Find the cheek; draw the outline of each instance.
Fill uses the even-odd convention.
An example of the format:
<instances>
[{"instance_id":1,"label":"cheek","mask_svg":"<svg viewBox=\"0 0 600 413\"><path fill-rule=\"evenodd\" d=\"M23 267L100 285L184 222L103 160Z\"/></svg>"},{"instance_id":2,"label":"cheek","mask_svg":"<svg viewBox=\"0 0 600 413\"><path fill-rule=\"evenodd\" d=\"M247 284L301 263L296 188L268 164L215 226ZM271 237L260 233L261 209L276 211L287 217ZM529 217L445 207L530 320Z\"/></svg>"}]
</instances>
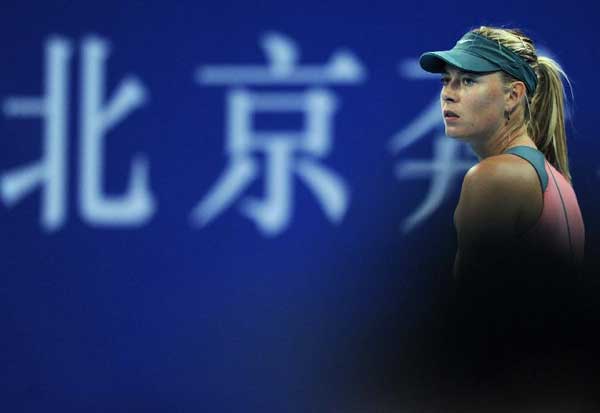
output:
<instances>
[{"instance_id":1,"label":"cheek","mask_svg":"<svg viewBox=\"0 0 600 413\"><path fill-rule=\"evenodd\" d=\"M487 92L475 94L470 102L471 111L470 111L473 116L471 119L472 122L482 125L487 125L497 123L502 114L502 103L497 94Z\"/></svg>"}]
</instances>

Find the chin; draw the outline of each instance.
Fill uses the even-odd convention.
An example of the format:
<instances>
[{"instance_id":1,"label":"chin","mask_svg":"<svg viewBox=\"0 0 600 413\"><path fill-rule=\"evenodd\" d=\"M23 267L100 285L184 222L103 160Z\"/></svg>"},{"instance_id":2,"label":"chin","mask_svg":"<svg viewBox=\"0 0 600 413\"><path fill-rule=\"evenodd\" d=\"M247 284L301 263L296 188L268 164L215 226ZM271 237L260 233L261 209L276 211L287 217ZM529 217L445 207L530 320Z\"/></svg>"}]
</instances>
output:
<instances>
[{"instance_id":1,"label":"chin","mask_svg":"<svg viewBox=\"0 0 600 413\"><path fill-rule=\"evenodd\" d=\"M462 133L454 128L448 128L446 125L445 131L445 135L450 138L457 140L465 141L466 142L470 140L470 135L463 133Z\"/></svg>"},{"instance_id":2,"label":"chin","mask_svg":"<svg viewBox=\"0 0 600 413\"><path fill-rule=\"evenodd\" d=\"M445 129L445 135L448 137L456 139L460 139L464 137L459 133L457 131L450 129L447 126Z\"/></svg>"}]
</instances>

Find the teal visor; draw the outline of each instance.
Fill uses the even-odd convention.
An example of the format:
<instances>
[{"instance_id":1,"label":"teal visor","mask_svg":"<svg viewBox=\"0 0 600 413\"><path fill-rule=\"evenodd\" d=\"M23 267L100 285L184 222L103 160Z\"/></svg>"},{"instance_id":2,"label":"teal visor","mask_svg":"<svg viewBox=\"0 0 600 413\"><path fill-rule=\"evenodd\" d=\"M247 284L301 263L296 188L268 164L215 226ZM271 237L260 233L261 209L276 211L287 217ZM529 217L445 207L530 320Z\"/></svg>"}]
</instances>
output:
<instances>
[{"instance_id":1,"label":"teal visor","mask_svg":"<svg viewBox=\"0 0 600 413\"><path fill-rule=\"evenodd\" d=\"M480 73L486 73L498 71L503 71L524 82L529 95L533 96L537 86L537 76L533 70L520 56L496 42L476 33L467 32L456 44L451 50L428 52L420 56L420 66L428 72L437 73L444 72L447 63L464 71Z\"/></svg>"}]
</instances>

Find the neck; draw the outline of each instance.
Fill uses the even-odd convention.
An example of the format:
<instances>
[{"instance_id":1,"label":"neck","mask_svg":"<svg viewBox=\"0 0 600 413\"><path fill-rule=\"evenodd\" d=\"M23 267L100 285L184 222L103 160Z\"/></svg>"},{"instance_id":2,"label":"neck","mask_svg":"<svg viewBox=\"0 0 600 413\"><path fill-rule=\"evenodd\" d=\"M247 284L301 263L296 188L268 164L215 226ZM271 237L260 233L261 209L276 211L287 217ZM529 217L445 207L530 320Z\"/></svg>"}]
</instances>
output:
<instances>
[{"instance_id":1,"label":"neck","mask_svg":"<svg viewBox=\"0 0 600 413\"><path fill-rule=\"evenodd\" d=\"M537 149L537 147L528 134L525 125L511 132L512 133L503 128L497 132L492 137L485 139L475 138L468 142L474 152L478 157L481 160L491 156L499 155L508 149L517 146L528 146Z\"/></svg>"}]
</instances>

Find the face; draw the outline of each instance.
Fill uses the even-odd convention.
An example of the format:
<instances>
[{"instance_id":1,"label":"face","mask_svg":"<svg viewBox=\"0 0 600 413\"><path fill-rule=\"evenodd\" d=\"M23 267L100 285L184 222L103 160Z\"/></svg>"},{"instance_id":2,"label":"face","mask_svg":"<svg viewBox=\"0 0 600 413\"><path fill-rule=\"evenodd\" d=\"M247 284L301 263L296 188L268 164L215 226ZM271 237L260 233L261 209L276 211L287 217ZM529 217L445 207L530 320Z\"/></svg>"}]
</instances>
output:
<instances>
[{"instance_id":1,"label":"face","mask_svg":"<svg viewBox=\"0 0 600 413\"><path fill-rule=\"evenodd\" d=\"M467 140L476 140L489 139L495 136L504 125L505 99L504 89L500 72L496 72L485 74L479 74L462 71L448 64L444 73L442 73L441 107L444 120L446 135Z\"/></svg>"}]
</instances>

